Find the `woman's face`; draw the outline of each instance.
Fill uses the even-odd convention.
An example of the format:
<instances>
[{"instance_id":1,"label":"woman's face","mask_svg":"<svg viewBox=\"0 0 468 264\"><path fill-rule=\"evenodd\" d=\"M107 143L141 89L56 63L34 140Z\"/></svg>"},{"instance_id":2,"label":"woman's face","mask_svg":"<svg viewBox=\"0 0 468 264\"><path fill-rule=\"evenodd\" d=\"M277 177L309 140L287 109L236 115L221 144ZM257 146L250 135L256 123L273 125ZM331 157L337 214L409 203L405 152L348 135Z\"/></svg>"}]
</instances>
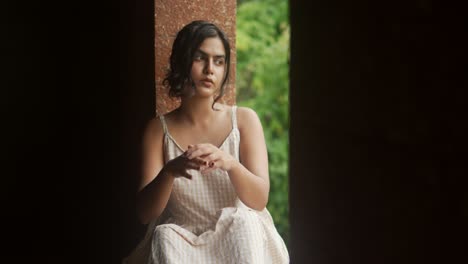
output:
<instances>
[{"instance_id":1,"label":"woman's face","mask_svg":"<svg viewBox=\"0 0 468 264\"><path fill-rule=\"evenodd\" d=\"M195 86L194 89L195 94L202 96L212 96L220 89L225 75L226 63L225 49L222 42L219 37L212 37L204 40L195 54L192 65L191 72L191 76Z\"/></svg>"}]
</instances>

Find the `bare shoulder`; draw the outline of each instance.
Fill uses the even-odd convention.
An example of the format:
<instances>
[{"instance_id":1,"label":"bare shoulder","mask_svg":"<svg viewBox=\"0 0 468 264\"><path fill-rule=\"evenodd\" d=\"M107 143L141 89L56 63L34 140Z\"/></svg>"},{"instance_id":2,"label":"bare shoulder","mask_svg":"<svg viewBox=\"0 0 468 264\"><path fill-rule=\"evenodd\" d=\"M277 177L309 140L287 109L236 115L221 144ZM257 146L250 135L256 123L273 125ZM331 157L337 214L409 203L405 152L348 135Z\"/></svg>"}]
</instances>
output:
<instances>
[{"instance_id":1,"label":"bare shoulder","mask_svg":"<svg viewBox=\"0 0 468 264\"><path fill-rule=\"evenodd\" d=\"M163 136L164 130L159 116L156 116L148 121L145 128L144 135L144 139L146 142L151 141L149 142L154 141L159 139Z\"/></svg>"},{"instance_id":2,"label":"bare shoulder","mask_svg":"<svg viewBox=\"0 0 468 264\"><path fill-rule=\"evenodd\" d=\"M227 105L228 104L219 103L215 103L214 108L220 115L223 120L230 120L231 118L232 110L233 106Z\"/></svg>"},{"instance_id":3,"label":"bare shoulder","mask_svg":"<svg viewBox=\"0 0 468 264\"><path fill-rule=\"evenodd\" d=\"M219 110L222 112L227 112L231 111L232 107L232 106L226 104L220 103L215 103L214 105L214 109Z\"/></svg>"},{"instance_id":4,"label":"bare shoulder","mask_svg":"<svg viewBox=\"0 0 468 264\"><path fill-rule=\"evenodd\" d=\"M252 109L248 107L238 107L237 112L238 126L240 130L248 129L249 130L259 128L261 129L261 123L257 113Z\"/></svg>"},{"instance_id":5,"label":"bare shoulder","mask_svg":"<svg viewBox=\"0 0 468 264\"><path fill-rule=\"evenodd\" d=\"M178 115L180 112L180 108L177 108L163 115L164 120L165 118L166 124L167 122L171 122L175 119L177 119ZM162 128L161 120L159 115L155 117L156 121L160 124L161 128Z\"/></svg>"}]
</instances>

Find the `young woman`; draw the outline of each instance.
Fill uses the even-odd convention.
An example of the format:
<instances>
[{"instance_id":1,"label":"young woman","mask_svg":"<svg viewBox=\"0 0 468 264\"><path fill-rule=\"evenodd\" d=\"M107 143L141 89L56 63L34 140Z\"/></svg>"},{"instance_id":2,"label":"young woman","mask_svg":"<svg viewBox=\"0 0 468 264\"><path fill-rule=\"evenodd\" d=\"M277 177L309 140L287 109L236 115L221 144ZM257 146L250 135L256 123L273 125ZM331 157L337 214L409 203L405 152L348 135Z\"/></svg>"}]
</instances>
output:
<instances>
[{"instance_id":1,"label":"young woman","mask_svg":"<svg viewBox=\"0 0 468 264\"><path fill-rule=\"evenodd\" d=\"M165 115L157 117L148 123L143 140L143 171L137 196L137 209L142 223L149 224L146 237L123 263L289 263L289 257L285 244L276 229L269 213L265 207L268 201L269 183L267 151L262 126L256 113L248 108L224 105L216 102L222 97L229 73L230 57L230 47L226 34L213 24L205 21L195 21L185 26L178 34L173 45L170 60L170 69L164 82L168 86L170 95L181 98L181 107Z\"/></svg>"}]
</instances>

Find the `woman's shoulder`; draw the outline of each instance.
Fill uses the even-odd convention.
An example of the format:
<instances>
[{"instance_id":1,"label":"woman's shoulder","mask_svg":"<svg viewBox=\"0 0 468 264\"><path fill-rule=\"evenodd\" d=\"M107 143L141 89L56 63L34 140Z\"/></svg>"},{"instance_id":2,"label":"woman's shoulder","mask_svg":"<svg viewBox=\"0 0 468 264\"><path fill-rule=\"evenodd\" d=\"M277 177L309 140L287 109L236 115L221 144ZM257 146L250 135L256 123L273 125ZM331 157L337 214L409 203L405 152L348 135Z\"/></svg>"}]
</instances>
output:
<instances>
[{"instance_id":1,"label":"woman's shoulder","mask_svg":"<svg viewBox=\"0 0 468 264\"><path fill-rule=\"evenodd\" d=\"M144 130L145 137L156 137L161 136L164 132L163 124L162 123L161 117L160 115L156 115L156 116L148 120L145 127L145 132Z\"/></svg>"},{"instance_id":2,"label":"woman's shoulder","mask_svg":"<svg viewBox=\"0 0 468 264\"><path fill-rule=\"evenodd\" d=\"M253 109L249 107L241 106L237 106L237 111L238 115L249 116L257 116L257 114L254 109Z\"/></svg>"},{"instance_id":3,"label":"woman's shoulder","mask_svg":"<svg viewBox=\"0 0 468 264\"><path fill-rule=\"evenodd\" d=\"M158 120L162 118L166 119L170 119L180 111L180 107L178 107L174 109L167 112L163 114L159 113L157 113L156 117Z\"/></svg>"},{"instance_id":4,"label":"woman's shoulder","mask_svg":"<svg viewBox=\"0 0 468 264\"><path fill-rule=\"evenodd\" d=\"M232 113L235 107L236 112L236 116L241 119L246 119L248 120L254 118L254 119L258 117L257 113L251 108L243 106L232 105L230 105L218 103L214 106L218 109L224 111L222 112L231 113Z\"/></svg>"},{"instance_id":5,"label":"woman's shoulder","mask_svg":"<svg viewBox=\"0 0 468 264\"><path fill-rule=\"evenodd\" d=\"M214 107L216 109L223 111L230 112L235 108L238 115L249 115L256 114L254 110L248 107L235 105L231 105L219 103L216 103Z\"/></svg>"},{"instance_id":6,"label":"woman's shoulder","mask_svg":"<svg viewBox=\"0 0 468 264\"><path fill-rule=\"evenodd\" d=\"M251 108L242 106L238 106L237 109L237 121L239 129L246 128L251 128L256 127L260 124L260 120L255 110Z\"/></svg>"},{"instance_id":7,"label":"woman's shoulder","mask_svg":"<svg viewBox=\"0 0 468 264\"><path fill-rule=\"evenodd\" d=\"M177 117L180 112L180 108L178 107L166 113L162 114L157 114L156 118L156 122L160 123L162 128L162 123L166 123L164 124L170 123L172 124Z\"/></svg>"}]
</instances>

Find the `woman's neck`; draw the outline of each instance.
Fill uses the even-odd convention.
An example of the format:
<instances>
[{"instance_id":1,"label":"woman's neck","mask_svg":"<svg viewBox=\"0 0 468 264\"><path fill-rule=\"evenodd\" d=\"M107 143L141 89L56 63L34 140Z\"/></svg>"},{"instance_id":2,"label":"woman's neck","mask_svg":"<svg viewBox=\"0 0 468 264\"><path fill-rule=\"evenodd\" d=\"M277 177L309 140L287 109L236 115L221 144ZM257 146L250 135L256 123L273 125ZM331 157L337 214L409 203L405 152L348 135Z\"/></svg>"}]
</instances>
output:
<instances>
[{"instance_id":1,"label":"woman's neck","mask_svg":"<svg viewBox=\"0 0 468 264\"><path fill-rule=\"evenodd\" d=\"M192 124L199 124L210 123L215 113L212 107L214 100L213 98L195 98L191 97L193 98L187 99L182 98L180 107L179 108L179 113L181 117L185 119Z\"/></svg>"}]
</instances>

